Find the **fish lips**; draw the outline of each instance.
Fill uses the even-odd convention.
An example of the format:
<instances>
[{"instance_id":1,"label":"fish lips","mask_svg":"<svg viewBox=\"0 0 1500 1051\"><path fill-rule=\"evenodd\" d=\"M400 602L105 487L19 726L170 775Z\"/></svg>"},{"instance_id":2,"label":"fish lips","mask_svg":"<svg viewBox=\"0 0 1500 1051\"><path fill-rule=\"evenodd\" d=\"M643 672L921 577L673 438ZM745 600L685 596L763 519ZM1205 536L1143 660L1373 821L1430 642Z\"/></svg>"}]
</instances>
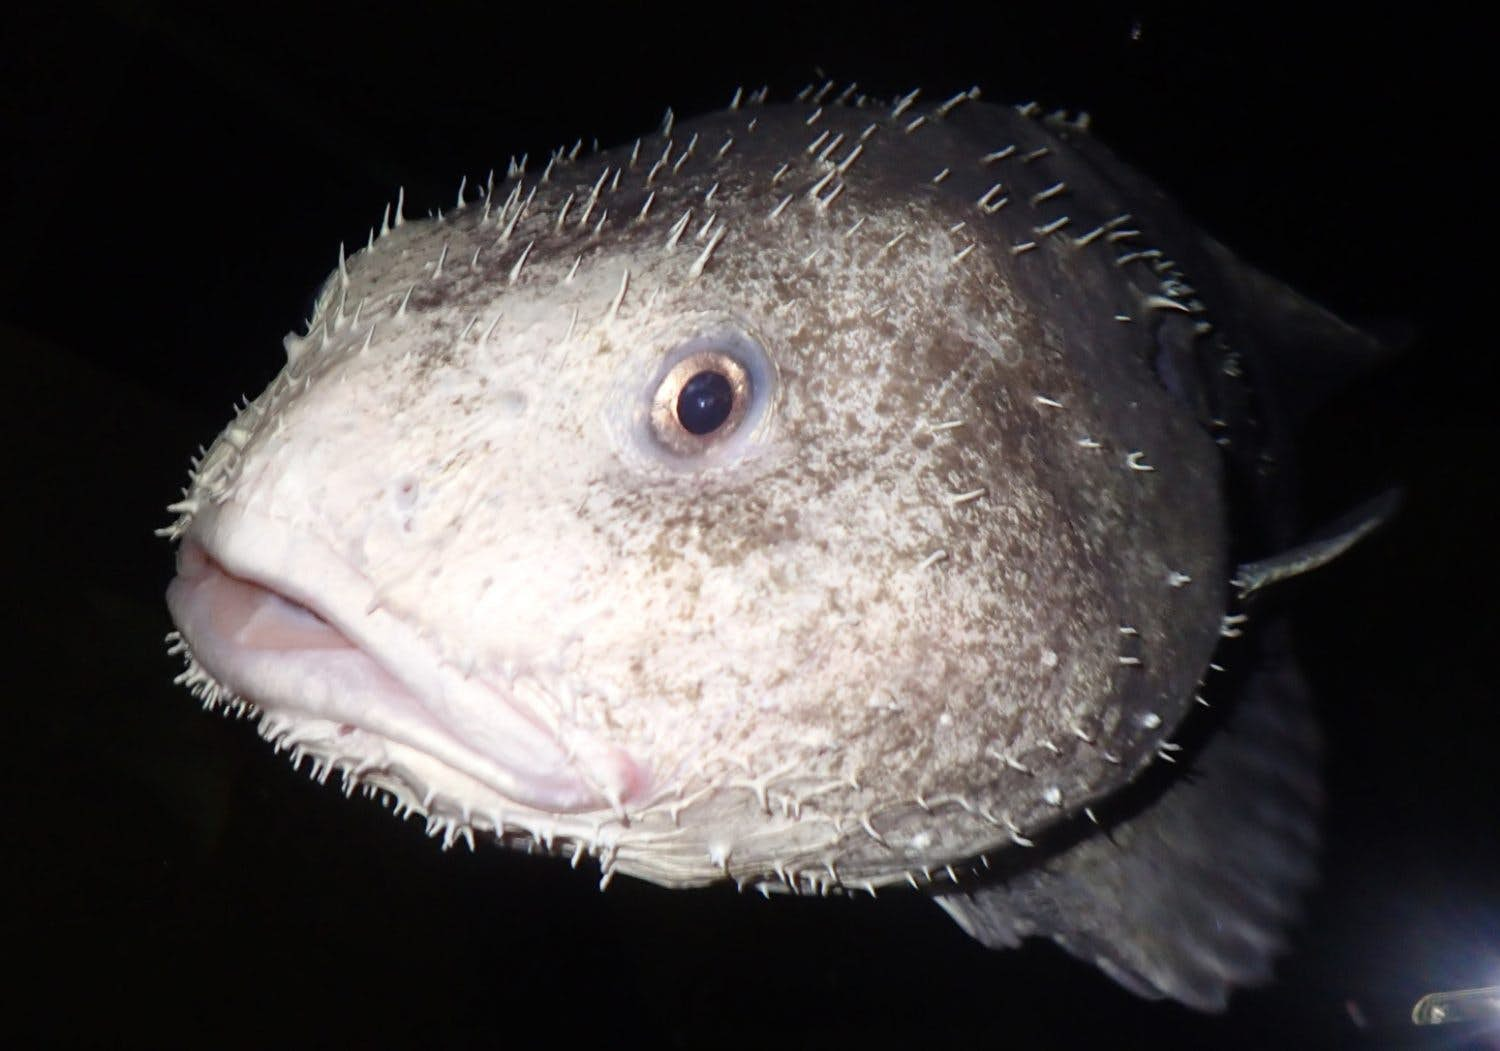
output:
<instances>
[{"instance_id":1,"label":"fish lips","mask_svg":"<svg viewBox=\"0 0 1500 1051\"><path fill-rule=\"evenodd\" d=\"M417 796L444 795L441 770L457 774L451 795L468 799L475 781L495 795L496 807L518 806L556 815L614 810L618 814L649 793L650 774L623 749L565 729L516 697L513 691L441 659L411 626L381 608L376 587L325 543L274 518L231 501L200 511L179 546L177 573L166 593L170 612L195 661L224 688L261 710L270 722L291 725L293 738L358 769L379 768L386 749L358 746L356 730L424 757L422 783L410 785Z\"/></svg>"}]
</instances>

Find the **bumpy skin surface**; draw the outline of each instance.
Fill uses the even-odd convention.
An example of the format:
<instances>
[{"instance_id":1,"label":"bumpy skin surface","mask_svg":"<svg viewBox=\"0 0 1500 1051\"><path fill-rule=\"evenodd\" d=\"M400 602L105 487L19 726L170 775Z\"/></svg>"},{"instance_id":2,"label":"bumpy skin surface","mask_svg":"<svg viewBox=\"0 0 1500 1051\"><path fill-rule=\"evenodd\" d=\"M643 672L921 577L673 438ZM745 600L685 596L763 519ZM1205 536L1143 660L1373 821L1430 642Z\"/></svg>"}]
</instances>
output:
<instances>
[{"instance_id":1,"label":"bumpy skin surface","mask_svg":"<svg viewBox=\"0 0 1500 1051\"><path fill-rule=\"evenodd\" d=\"M290 341L287 369L223 434L196 470L176 528L186 553L306 605L374 663L360 672L403 700L365 720L356 689L298 688L243 664L174 596L194 686L216 700L239 696L263 713L263 733L421 811L452 836L474 828L599 857L605 868L675 886L731 878L775 888L878 887L1011 850L1130 782L1181 720L1219 637L1229 574L1222 458L1191 399L1167 388L1152 363L1154 319L1195 316L1202 307L1151 239L1150 201L1122 200L1098 158L1070 147L1076 128L970 100L951 106L745 106L679 124L635 143L506 180L439 219L397 224L328 280L307 337ZM652 436L649 414L660 376L685 345L739 346L760 369L750 424L704 456L672 454Z\"/></svg>"}]
</instances>

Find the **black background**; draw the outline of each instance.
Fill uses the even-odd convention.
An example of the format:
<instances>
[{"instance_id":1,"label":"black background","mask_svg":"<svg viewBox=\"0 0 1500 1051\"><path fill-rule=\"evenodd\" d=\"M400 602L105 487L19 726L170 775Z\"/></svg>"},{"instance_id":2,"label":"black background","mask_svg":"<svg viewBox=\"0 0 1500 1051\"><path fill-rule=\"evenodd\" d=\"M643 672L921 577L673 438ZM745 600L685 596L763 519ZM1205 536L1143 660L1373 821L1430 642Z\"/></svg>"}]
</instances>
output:
<instances>
[{"instance_id":1,"label":"black background","mask_svg":"<svg viewBox=\"0 0 1500 1051\"><path fill-rule=\"evenodd\" d=\"M1500 983L1500 779L1496 754L1495 406L1493 80L1482 33L1432 7L1346 19L1215 5L956 9L932 5L698 4L640 9L480 3L288 11L271 5L107 4L0 15L0 333L6 586L0 912L7 980L2 1032L22 1043L197 1046L477 1044L637 1042L663 1047L818 1046L1494 1047L1480 1030L1415 1030L1406 1015L1429 990ZM1258 264L1349 317L1413 337L1406 352L1332 401L1304 434L1306 510L1323 518L1397 480L1409 490L1401 519L1344 560L1292 591L1298 638L1329 736L1326 877L1273 987L1241 993L1220 1018L1139 1001L1048 945L987 953L914 894L850 901L763 900L729 891L669 892L622 879L600 895L596 871L489 849L443 853L410 824L292 774L244 726L205 716L179 687L161 644L172 552L151 534L184 480L188 454L280 368L280 335L299 325L341 242L358 243L400 185L413 215L451 204L460 178L586 135L611 146L655 125L667 105L686 115L722 106L740 83L787 97L822 70L886 95L919 85L937 99L977 82L989 98L1090 110L1097 135L1166 185L1206 226Z\"/></svg>"}]
</instances>

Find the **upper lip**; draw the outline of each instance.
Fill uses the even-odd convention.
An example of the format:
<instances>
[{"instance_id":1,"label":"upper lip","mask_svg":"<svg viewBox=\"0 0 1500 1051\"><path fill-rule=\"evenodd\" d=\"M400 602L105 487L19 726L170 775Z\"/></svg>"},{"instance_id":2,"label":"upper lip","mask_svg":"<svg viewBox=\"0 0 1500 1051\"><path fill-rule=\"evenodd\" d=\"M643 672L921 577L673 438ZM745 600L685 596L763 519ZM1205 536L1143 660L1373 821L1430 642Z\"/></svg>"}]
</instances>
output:
<instances>
[{"instance_id":1,"label":"upper lip","mask_svg":"<svg viewBox=\"0 0 1500 1051\"><path fill-rule=\"evenodd\" d=\"M597 743L565 748L558 736L506 689L464 673L438 658L410 626L379 610L374 587L326 545L272 518L231 502L202 511L181 543L177 575L166 595L174 618L198 661L220 682L264 710L353 726L417 749L494 790L508 801L556 812L580 812L618 806L641 787L644 777L622 750Z\"/></svg>"}]
</instances>

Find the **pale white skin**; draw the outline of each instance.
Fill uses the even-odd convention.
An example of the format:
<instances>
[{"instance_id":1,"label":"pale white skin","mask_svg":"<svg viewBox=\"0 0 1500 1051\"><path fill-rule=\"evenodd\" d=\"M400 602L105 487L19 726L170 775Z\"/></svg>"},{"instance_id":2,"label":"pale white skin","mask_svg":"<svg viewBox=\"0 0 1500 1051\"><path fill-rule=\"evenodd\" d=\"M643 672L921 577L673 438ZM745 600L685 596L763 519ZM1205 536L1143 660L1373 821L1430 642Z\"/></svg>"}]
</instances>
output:
<instances>
[{"instance_id":1,"label":"pale white skin","mask_svg":"<svg viewBox=\"0 0 1500 1051\"><path fill-rule=\"evenodd\" d=\"M254 706L266 736L423 814L451 839L475 829L599 859L604 868L676 886L728 878L769 888L882 887L1013 850L1131 780L1180 721L1219 635L1227 574L1219 459L1211 439L1149 373L1129 324L1154 298L1186 313L1198 307L1163 271L1125 259L1119 205L1054 189L1069 163L1064 143L1038 121L970 102L951 111L800 107L735 109L496 187L442 219L398 224L329 279L307 337L288 340L288 366L208 450L179 509L180 573L169 598L190 663L184 680L211 700ZM755 379L744 423L688 455L666 447L649 415L666 370L692 349L731 354Z\"/></svg>"}]
</instances>

